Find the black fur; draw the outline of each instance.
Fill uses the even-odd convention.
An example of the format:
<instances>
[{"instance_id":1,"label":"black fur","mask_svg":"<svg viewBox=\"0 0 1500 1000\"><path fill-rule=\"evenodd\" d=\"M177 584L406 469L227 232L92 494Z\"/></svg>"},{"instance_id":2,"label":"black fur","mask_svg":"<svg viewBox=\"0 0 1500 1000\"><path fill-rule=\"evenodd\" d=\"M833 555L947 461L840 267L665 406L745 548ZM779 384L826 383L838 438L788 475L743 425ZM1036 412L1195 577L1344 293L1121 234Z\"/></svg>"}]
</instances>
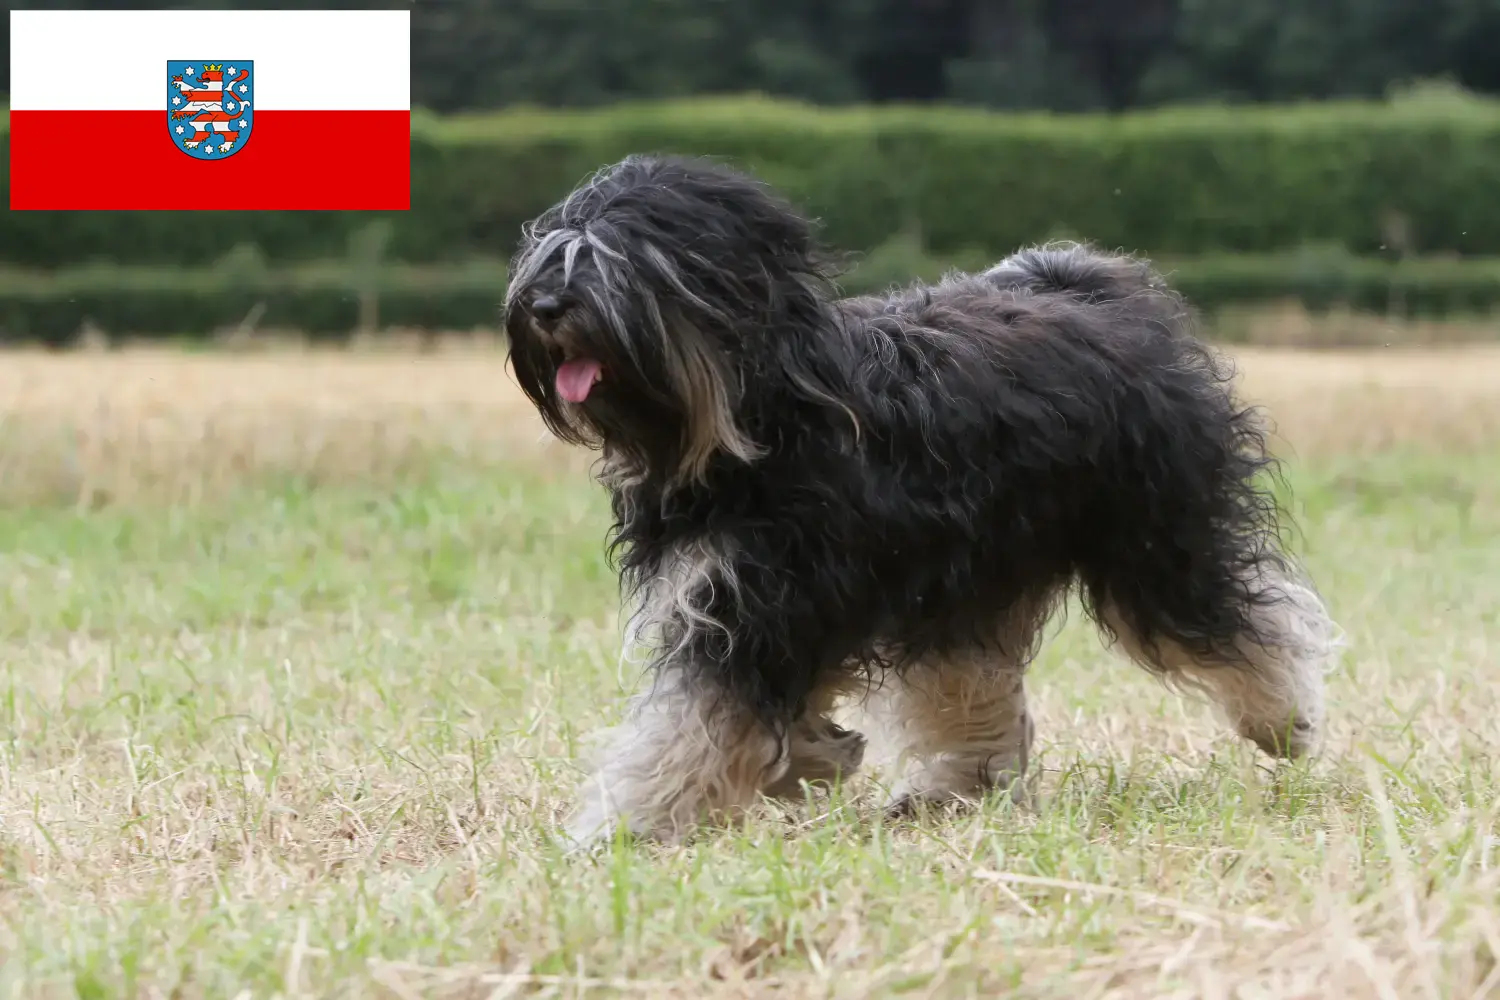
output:
<instances>
[{"instance_id":1,"label":"black fur","mask_svg":"<svg viewBox=\"0 0 1500 1000\"><path fill-rule=\"evenodd\" d=\"M854 668L883 669L1002 642L1027 644L1059 593L1074 584L1095 618L1107 605L1146 644L1169 641L1232 670L1245 665L1245 639L1274 646L1279 636L1260 634L1255 605L1279 598L1245 583L1260 569L1284 567L1276 502L1261 474L1271 463L1257 414L1234 400L1229 367L1192 335L1189 309L1144 262L1074 246L1026 250L988 271L874 297L837 300L810 224L757 182L714 164L633 156L594 178L528 228L506 303L506 326L516 379L555 433L603 447L602 479L613 493L613 546L627 591L643 588L695 545L721 555L723 563L699 584L697 605L711 626L684 616L667 622L664 649L782 733L829 678ZM683 351L708 360L732 427L751 448L719 449L693 473L682 469L697 428L710 417L680 387ZM602 361L605 377L582 405L564 404L553 381L562 358L582 355ZM556 327L536 322L528 306L543 294L562 297L569 307Z\"/></svg>"}]
</instances>

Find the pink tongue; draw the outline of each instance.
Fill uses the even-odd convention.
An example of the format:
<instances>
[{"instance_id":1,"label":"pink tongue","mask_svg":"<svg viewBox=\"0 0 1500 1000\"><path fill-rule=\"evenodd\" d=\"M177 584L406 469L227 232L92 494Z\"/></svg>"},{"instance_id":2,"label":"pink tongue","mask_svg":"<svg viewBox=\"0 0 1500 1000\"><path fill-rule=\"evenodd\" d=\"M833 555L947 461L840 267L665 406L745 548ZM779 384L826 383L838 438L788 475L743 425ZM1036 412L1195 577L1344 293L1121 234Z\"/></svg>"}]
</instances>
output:
<instances>
[{"instance_id":1,"label":"pink tongue","mask_svg":"<svg viewBox=\"0 0 1500 1000\"><path fill-rule=\"evenodd\" d=\"M581 403L585 401L595 383L602 377L602 365L597 361L585 357L566 361L557 369L555 382L558 393L566 400L573 403Z\"/></svg>"}]
</instances>

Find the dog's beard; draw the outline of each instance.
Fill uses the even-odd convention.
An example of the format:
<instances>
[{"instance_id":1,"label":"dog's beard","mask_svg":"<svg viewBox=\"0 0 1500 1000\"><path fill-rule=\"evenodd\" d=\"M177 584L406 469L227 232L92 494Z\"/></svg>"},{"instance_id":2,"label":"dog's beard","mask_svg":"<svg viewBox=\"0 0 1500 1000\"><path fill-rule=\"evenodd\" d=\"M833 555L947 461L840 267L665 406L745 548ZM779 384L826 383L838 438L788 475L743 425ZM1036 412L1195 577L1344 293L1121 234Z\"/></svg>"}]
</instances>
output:
<instances>
[{"instance_id":1,"label":"dog's beard","mask_svg":"<svg viewBox=\"0 0 1500 1000\"><path fill-rule=\"evenodd\" d=\"M545 332L529 317L514 312L510 329L512 366L524 391L537 407L550 430L564 441L603 448L614 462L616 475L632 479L658 477L672 486L703 479L716 455L723 455L751 463L764 452L742 427L737 411L742 392L729 357L671 305L664 307L651 297L628 309L592 290L557 328Z\"/></svg>"}]
</instances>

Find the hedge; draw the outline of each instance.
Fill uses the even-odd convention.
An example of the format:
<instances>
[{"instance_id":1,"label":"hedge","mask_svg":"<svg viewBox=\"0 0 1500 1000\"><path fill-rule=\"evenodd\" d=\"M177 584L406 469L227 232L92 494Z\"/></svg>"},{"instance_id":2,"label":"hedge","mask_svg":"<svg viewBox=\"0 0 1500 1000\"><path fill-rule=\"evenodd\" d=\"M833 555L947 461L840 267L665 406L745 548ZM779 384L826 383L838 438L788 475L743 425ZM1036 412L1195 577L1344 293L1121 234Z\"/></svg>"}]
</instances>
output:
<instances>
[{"instance_id":1,"label":"hedge","mask_svg":"<svg viewBox=\"0 0 1500 1000\"><path fill-rule=\"evenodd\" d=\"M0 342L36 342L64 346L90 326L113 336L205 341L218 331L247 322L259 329L289 330L319 338L342 339L355 331L366 318L385 328L408 327L448 330L495 326L505 285L505 267L489 261L454 267L394 266L373 271L338 260L274 269L238 254L205 269L168 266L91 266L51 272L0 271ZM362 301L373 298L377 308L372 318L361 316Z\"/></svg>"},{"instance_id":2,"label":"hedge","mask_svg":"<svg viewBox=\"0 0 1500 1000\"><path fill-rule=\"evenodd\" d=\"M1160 256L1283 251L1307 243L1332 243L1358 254L1379 254L1395 236L1402 251L1500 254L1500 104L1482 100L1409 98L1390 103L1338 103L1290 107L1173 109L1110 117L996 113L952 108L823 109L756 98L625 105L585 113L529 110L442 119L413 115L413 210L392 215L392 256L411 263L509 256L521 225L594 169L632 151L710 154L755 170L825 222L827 240L846 250L869 250L903 231L916 231L936 254L978 252L996 257L1022 244L1064 234ZM89 260L199 264L238 244L253 245L274 261L306 260L341 255L351 234L370 220L361 213L23 213L9 213L0 242L0 262L44 268Z\"/></svg>"},{"instance_id":3,"label":"hedge","mask_svg":"<svg viewBox=\"0 0 1500 1000\"><path fill-rule=\"evenodd\" d=\"M233 263L193 270L157 266L76 268L53 273L0 271L0 342L40 342L64 346L88 327L117 338L150 337L202 340L251 318L257 328L291 330L322 338L342 339L359 327L362 294L372 294L379 310L370 320L381 328L410 327L434 330L495 329L506 278L503 263L477 261L455 267L395 265L371 271L332 261L280 269ZM1500 306L1500 259L1392 261L1350 257L1334 250L1277 255L1235 255L1162 262L1158 265L1201 311L1211 313L1229 305L1292 300L1314 310L1342 307L1375 313L1431 317L1490 313ZM843 289L850 294L880 290L913 279L933 280L951 266L974 270L987 263L982 256L934 259L897 240L869 256L843 279Z\"/></svg>"}]
</instances>

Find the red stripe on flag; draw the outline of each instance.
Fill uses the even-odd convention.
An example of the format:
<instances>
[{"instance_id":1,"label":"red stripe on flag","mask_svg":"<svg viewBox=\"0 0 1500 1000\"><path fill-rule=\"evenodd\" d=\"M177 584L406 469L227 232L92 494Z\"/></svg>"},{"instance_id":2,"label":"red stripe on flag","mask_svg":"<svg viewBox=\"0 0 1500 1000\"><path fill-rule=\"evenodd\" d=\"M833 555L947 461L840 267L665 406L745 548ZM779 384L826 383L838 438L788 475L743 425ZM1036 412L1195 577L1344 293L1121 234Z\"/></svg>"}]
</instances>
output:
<instances>
[{"instance_id":1,"label":"red stripe on flag","mask_svg":"<svg viewBox=\"0 0 1500 1000\"><path fill-rule=\"evenodd\" d=\"M219 161L202 160L179 151L168 133L167 115L159 111L10 111L10 209L16 210L407 210L410 206L410 114L406 111L257 111L254 125L241 150Z\"/></svg>"}]
</instances>

